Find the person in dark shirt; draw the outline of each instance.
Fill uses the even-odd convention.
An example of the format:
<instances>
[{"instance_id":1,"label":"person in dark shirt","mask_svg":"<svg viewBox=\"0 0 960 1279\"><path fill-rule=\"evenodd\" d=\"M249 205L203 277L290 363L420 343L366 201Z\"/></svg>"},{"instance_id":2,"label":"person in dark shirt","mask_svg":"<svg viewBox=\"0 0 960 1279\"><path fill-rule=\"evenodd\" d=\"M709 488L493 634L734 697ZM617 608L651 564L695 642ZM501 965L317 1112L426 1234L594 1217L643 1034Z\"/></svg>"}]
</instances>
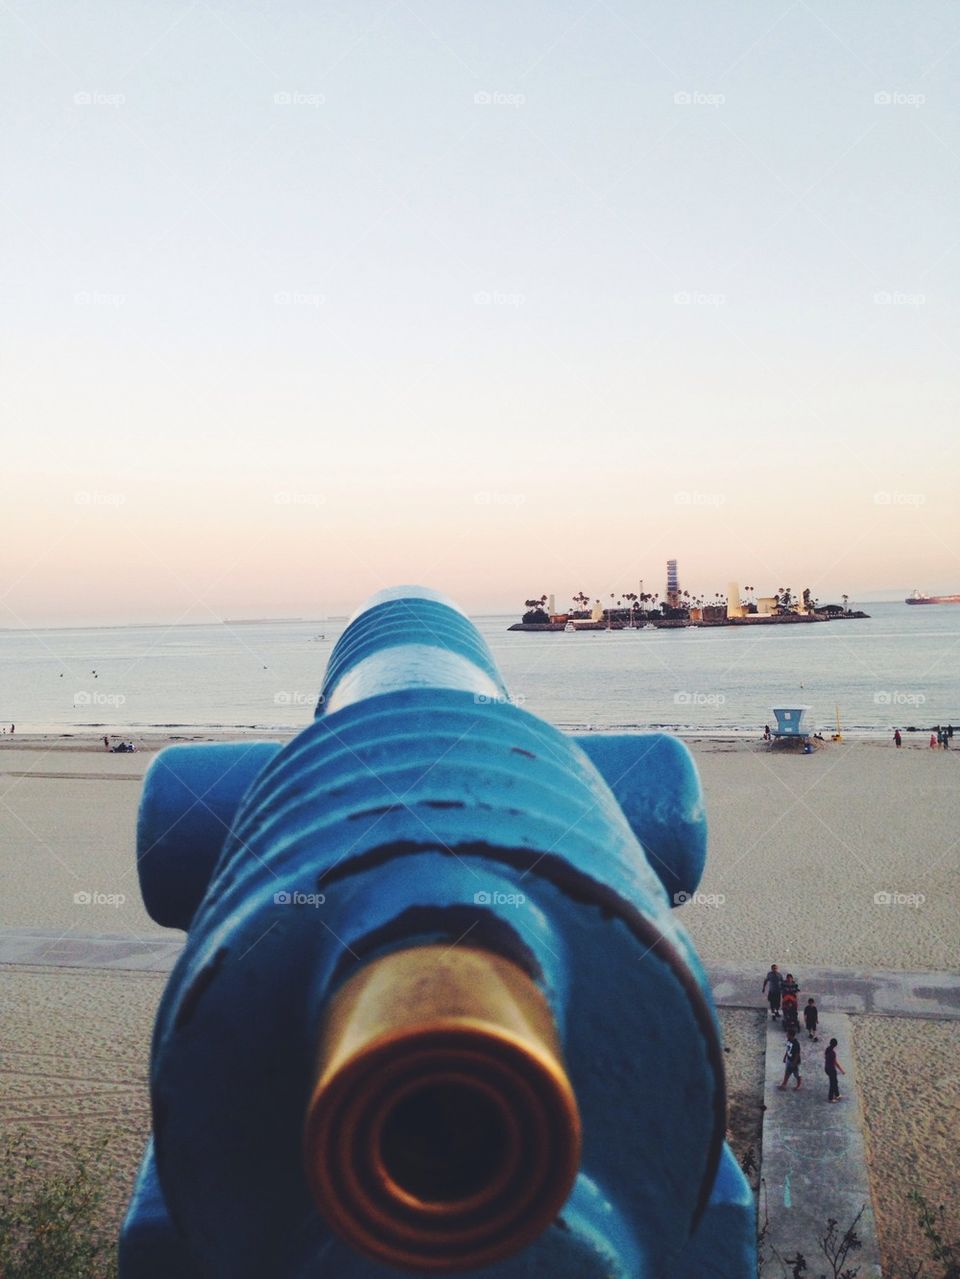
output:
<instances>
[{"instance_id":1,"label":"person in dark shirt","mask_svg":"<svg viewBox=\"0 0 960 1279\"><path fill-rule=\"evenodd\" d=\"M804 1020L809 1038L815 1041L817 1040L818 1011L814 998L810 997L804 1009Z\"/></svg>"},{"instance_id":2,"label":"person in dark shirt","mask_svg":"<svg viewBox=\"0 0 960 1279\"><path fill-rule=\"evenodd\" d=\"M842 1100L838 1085L837 1073L846 1074L839 1062L836 1052L838 1041L833 1037L824 1052L824 1068L829 1080L829 1087L828 1102Z\"/></svg>"},{"instance_id":3,"label":"person in dark shirt","mask_svg":"<svg viewBox=\"0 0 960 1279\"><path fill-rule=\"evenodd\" d=\"M781 998L782 977L776 964L774 962L765 978L762 987L762 993L766 992L771 1012L771 1016L775 1019L779 1017Z\"/></svg>"},{"instance_id":4,"label":"person in dark shirt","mask_svg":"<svg viewBox=\"0 0 960 1279\"><path fill-rule=\"evenodd\" d=\"M799 1018L797 997L800 988L792 973L788 973L781 983L782 1009L785 1029L790 1028L799 1029Z\"/></svg>"},{"instance_id":5,"label":"person in dark shirt","mask_svg":"<svg viewBox=\"0 0 960 1279\"><path fill-rule=\"evenodd\" d=\"M790 1076L795 1076L795 1090L799 1089L803 1082L800 1074L801 1054L801 1048L794 1031L789 1030L784 1057L785 1069L783 1081L778 1085L778 1090L785 1090Z\"/></svg>"}]
</instances>

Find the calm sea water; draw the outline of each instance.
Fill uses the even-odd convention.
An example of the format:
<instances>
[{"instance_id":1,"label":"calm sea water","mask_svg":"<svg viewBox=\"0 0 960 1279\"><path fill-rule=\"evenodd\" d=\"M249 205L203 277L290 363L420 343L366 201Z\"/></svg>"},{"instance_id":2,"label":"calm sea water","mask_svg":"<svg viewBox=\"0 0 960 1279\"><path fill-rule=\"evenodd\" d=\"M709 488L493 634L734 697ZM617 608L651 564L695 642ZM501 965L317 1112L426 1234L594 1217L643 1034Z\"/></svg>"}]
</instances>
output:
<instances>
[{"instance_id":1,"label":"calm sea water","mask_svg":"<svg viewBox=\"0 0 960 1279\"><path fill-rule=\"evenodd\" d=\"M491 646L514 699L562 728L604 730L664 727L683 732L753 732L771 720L772 705L809 704L814 725L831 730L838 705L844 732L884 732L895 725L925 727L939 722L960 724L960 606L913 607L885 603L863 605L870 619L773 628L528 634L507 632L512 617L482 617L475 620ZM160 726L297 728L310 721L326 660L345 623L301 622L239 625L149 626L0 632L0 722L15 722L21 731L82 731L98 725L127 731Z\"/></svg>"}]
</instances>

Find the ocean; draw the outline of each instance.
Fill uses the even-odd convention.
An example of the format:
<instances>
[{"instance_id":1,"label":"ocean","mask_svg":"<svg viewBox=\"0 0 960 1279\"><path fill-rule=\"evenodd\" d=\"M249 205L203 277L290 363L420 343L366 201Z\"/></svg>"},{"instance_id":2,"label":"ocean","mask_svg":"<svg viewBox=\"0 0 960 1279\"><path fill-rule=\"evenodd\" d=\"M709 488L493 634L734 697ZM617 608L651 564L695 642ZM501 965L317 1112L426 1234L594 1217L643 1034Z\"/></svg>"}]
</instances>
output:
<instances>
[{"instance_id":1,"label":"ocean","mask_svg":"<svg viewBox=\"0 0 960 1279\"><path fill-rule=\"evenodd\" d=\"M510 633L507 628L516 617L488 616L474 619L492 649L515 701L564 729L582 731L665 729L681 733L739 734L761 732L775 705L809 705L812 725L826 733L834 731L838 707L843 733L877 734L913 726L920 730L941 722L960 725L960 606L908 607L901 603L864 603L869 619L777 627L556 633ZM17 725L19 731L67 732L243 728L295 730L310 721L327 658L345 624L343 620L0 631L0 723Z\"/></svg>"}]
</instances>

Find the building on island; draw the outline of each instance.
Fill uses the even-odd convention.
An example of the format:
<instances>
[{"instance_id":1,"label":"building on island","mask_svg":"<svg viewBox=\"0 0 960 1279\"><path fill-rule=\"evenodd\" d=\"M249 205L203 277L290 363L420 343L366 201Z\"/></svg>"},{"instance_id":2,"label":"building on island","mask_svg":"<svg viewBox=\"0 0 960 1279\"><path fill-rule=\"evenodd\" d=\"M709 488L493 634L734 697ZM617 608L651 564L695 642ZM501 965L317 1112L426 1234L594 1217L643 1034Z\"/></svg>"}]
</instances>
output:
<instances>
[{"instance_id":1,"label":"building on island","mask_svg":"<svg viewBox=\"0 0 960 1279\"><path fill-rule=\"evenodd\" d=\"M727 603L726 614L728 618L740 618L744 616L745 611L741 603L739 583L735 582L729 582L727 589Z\"/></svg>"}]
</instances>

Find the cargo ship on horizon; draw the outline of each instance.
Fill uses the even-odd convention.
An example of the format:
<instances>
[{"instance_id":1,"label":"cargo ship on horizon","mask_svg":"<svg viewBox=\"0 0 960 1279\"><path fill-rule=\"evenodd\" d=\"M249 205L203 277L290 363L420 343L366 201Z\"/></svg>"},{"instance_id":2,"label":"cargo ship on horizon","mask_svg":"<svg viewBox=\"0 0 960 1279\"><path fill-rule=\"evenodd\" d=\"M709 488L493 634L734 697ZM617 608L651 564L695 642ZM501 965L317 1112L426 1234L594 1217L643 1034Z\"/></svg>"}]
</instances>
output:
<instances>
[{"instance_id":1,"label":"cargo ship on horizon","mask_svg":"<svg viewBox=\"0 0 960 1279\"><path fill-rule=\"evenodd\" d=\"M960 594L940 595L923 595L916 589L904 600L907 605L960 604Z\"/></svg>"}]
</instances>

